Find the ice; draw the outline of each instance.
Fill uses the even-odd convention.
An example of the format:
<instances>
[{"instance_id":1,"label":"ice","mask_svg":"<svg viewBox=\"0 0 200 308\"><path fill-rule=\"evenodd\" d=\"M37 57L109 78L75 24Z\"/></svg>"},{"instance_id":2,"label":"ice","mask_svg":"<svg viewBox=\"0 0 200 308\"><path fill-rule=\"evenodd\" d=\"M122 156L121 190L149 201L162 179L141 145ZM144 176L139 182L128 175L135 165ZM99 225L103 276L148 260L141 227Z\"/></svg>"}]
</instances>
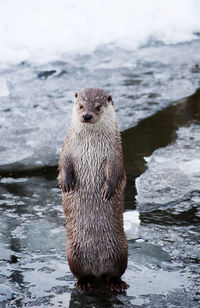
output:
<instances>
[{"instance_id":1,"label":"ice","mask_svg":"<svg viewBox=\"0 0 200 308\"><path fill-rule=\"evenodd\" d=\"M200 6L199 1L191 0L176 0L172 1L147 0L135 1L127 0L121 1L109 0L111 1L101 0L94 1L88 0L79 1L69 0L60 0L59 2L46 0L41 1L37 0L29 0L31 1L20 0L16 1L9 0L0 2L0 63L18 63L25 60L28 61L51 61L59 58L65 53L87 53L95 50L98 46L106 44L118 45L123 48L134 49L145 45L153 41L157 41L169 44L173 44L192 40L196 38L195 33L200 31Z\"/></svg>"},{"instance_id":2,"label":"ice","mask_svg":"<svg viewBox=\"0 0 200 308\"><path fill-rule=\"evenodd\" d=\"M192 207L197 209L200 208L200 201L199 197L200 193L200 156L199 158L200 148L199 140L200 132L200 127L194 124L192 126L179 128L177 132L177 138L176 142L164 148L157 149L150 157L146 158L148 170L136 179L137 197L138 207L142 210L149 211L147 210L156 209L171 208L174 214L178 214L185 211L189 211Z\"/></svg>"},{"instance_id":3,"label":"ice","mask_svg":"<svg viewBox=\"0 0 200 308\"><path fill-rule=\"evenodd\" d=\"M10 96L9 95L9 91L8 89L6 80L2 78L0 78L0 97Z\"/></svg>"},{"instance_id":4,"label":"ice","mask_svg":"<svg viewBox=\"0 0 200 308\"><path fill-rule=\"evenodd\" d=\"M195 51L200 49L200 40L186 44L169 46L158 46L143 48L131 54L127 51L118 50L100 49L89 56L72 57L65 61L60 61L36 66L26 63L22 63L16 66L11 65L6 69L2 71L1 78L5 80L9 89L9 96L0 98L0 169L4 175L13 172L45 168L43 166L56 166L67 129L70 124L74 92L78 89L88 86L104 88L112 94L115 104L119 127L121 131L134 126L141 120L168 106L171 102L184 96L193 94L199 85L199 75L191 72L192 64L200 62L200 54Z\"/></svg>"},{"instance_id":5,"label":"ice","mask_svg":"<svg viewBox=\"0 0 200 308\"><path fill-rule=\"evenodd\" d=\"M139 237L139 228L140 222L139 215L138 211L134 210L131 210L124 212L124 216L123 214L124 220L124 228L126 235L128 239L135 239Z\"/></svg>"},{"instance_id":6,"label":"ice","mask_svg":"<svg viewBox=\"0 0 200 308\"><path fill-rule=\"evenodd\" d=\"M200 5L198 1L192 0L161 2L157 0L143 0L139 2L128 0L122 2L99 0L93 2L88 0L78 1L66 0L54 1L25 0L13 1L0 1L0 65L1 71L0 90L0 172L7 176L11 173L25 172L57 165L58 160L64 138L71 119L72 104L74 91L87 86L104 88L110 92L114 99L120 131L135 126L142 119L148 117L169 105L173 101L191 95L199 86L199 71L200 55L198 51L200 47L199 35L200 29Z\"/></svg>"},{"instance_id":7,"label":"ice","mask_svg":"<svg viewBox=\"0 0 200 308\"><path fill-rule=\"evenodd\" d=\"M10 288L7 286L0 284L0 302L1 302L11 299L13 295L12 292L11 288Z\"/></svg>"},{"instance_id":8,"label":"ice","mask_svg":"<svg viewBox=\"0 0 200 308\"><path fill-rule=\"evenodd\" d=\"M6 184L19 183L25 182L29 180L26 178L18 178L16 179L9 177L6 178L2 178L0 179L0 183Z\"/></svg>"}]
</instances>

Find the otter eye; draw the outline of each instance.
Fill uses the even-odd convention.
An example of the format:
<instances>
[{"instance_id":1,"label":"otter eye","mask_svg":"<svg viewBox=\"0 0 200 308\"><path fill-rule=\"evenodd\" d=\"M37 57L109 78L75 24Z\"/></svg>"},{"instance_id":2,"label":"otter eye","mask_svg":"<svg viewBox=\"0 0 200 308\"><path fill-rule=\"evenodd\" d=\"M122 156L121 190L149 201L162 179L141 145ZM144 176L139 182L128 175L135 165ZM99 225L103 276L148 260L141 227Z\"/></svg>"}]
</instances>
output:
<instances>
[{"instance_id":1,"label":"otter eye","mask_svg":"<svg viewBox=\"0 0 200 308\"><path fill-rule=\"evenodd\" d=\"M110 95L109 94L108 99L109 102L112 101L112 96Z\"/></svg>"},{"instance_id":2,"label":"otter eye","mask_svg":"<svg viewBox=\"0 0 200 308\"><path fill-rule=\"evenodd\" d=\"M96 112L97 111L100 111L101 107L102 106L99 106L95 107Z\"/></svg>"},{"instance_id":3,"label":"otter eye","mask_svg":"<svg viewBox=\"0 0 200 308\"><path fill-rule=\"evenodd\" d=\"M83 105L79 105L79 109L82 109L83 107Z\"/></svg>"},{"instance_id":4,"label":"otter eye","mask_svg":"<svg viewBox=\"0 0 200 308\"><path fill-rule=\"evenodd\" d=\"M77 92L75 92L75 98L79 97L78 96Z\"/></svg>"}]
</instances>

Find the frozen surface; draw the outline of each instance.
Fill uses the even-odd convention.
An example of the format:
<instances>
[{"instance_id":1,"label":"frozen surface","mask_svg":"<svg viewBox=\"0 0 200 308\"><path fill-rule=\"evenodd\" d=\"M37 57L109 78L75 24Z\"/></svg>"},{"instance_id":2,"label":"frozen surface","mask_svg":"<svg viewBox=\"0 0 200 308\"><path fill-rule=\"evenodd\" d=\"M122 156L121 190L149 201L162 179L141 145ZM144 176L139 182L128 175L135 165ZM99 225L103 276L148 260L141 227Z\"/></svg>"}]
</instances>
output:
<instances>
[{"instance_id":1,"label":"frozen surface","mask_svg":"<svg viewBox=\"0 0 200 308\"><path fill-rule=\"evenodd\" d=\"M175 215L179 215L182 213L191 211L193 209L196 213L196 215L200 217L200 147L199 139L200 133L200 127L196 125L192 125L189 127L183 127L178 130L176 142L164 148L160 148L153 153L151 157L146 158L148 170L138 178L136 179L137 197L138 206L141 211L149 211L158 209L163 210L167 210L171 212Z\"/></svg>"},{"instance_id":2,"label":"frozen surface","mask_svg":"<svg viewBox=\"0 0 200 308\"><path fill-rule=\"evenodd\" d=\"M0 63L17 63L23 61L40 62L56 60L61 58L65 55L71 53L83 54L94 51L98 46L108 44L131 50L135 49L153 42L172 44L189 41L196 38L196 33L200 32L200 8L199 1L191 0L171 0L164 3L158 0L150 0L133 1L129 0L119 1L112 0L108 1L104 0L98 0L94 2L87 0L79 1L75 0L59 0L59 2L44 0L42 2L38 0L20 0L16 1L9 0L0 2Z\"/></svg>"},{"instance_id":3,"label":"frozen surface","mask_svg":"<svg viewBox=\"0 0 200 308\"><path fill-rule=\"evenodd\" d=\"M56 165L64 137L70 121L74 91L87 86L105 88L112 94L115 102L119 123L120 131L135 126L139 121L164 108L173 101L192 94L199 87L200 63L200 42L199 38L200 28L200 6L199 1L191 0L179 0L162 3L158 0L124 1L82 1L62 0L58 2L46 0L15 1L9 0L0 2L0 68L1 72L0 85L0 171L5 174L22 172L26 173L34 170Z\"/></svg>"},{"instance_id":4,"label":"frozen surface","mask_svg":"<svg viewBox=\"0 0 200 308\"><path fill-rule=\"evenodd\" d=\"M56 166L61 148L71 117L73 96L76 89L88 86L105 88L112 93L116 108L120 130L135 126L141 120L164 108L175 100L191 94L198 88L200 72L196 64L200 63L200 53L196 51L200 49L200 40L193 42L170 46L150 46L134 51L127 51L115 48L100 48L90 55L72 56L47 64L36 65L24 62L15 66L9 65L1 69L0 90L0 171L5 174L24 172L29 172L49 166Z\"/></svg>"},{"instance_id":5,"label":"frozen surface","mask_svg":"<svg viewBox=\"0 0 200 308\"><path fill-rule=\"evenodd\" d=\"M6 80L2 78L0 78L0 97L4 97L9 95L9 91L7 85Z\"/></svg>"}]
</instances>

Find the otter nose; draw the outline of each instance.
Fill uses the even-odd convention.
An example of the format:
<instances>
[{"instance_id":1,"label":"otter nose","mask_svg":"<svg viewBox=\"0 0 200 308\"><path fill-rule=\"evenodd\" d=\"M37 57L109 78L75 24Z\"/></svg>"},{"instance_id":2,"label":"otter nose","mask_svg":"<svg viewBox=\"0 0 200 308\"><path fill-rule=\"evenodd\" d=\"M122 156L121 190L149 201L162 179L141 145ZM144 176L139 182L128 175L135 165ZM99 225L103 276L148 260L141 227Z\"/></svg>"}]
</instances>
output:
<instances>
[{"instance_id":1,"label":"otter nose","mask_svg":"<svg viewBox=\"0 0 200 308\"><path fill-rule=\"evenodd\" d=\"M92 115L90 114L84 114L83 117L85 121L87 121L91 119L92 119Z\"/></svg>"}]
</instances>

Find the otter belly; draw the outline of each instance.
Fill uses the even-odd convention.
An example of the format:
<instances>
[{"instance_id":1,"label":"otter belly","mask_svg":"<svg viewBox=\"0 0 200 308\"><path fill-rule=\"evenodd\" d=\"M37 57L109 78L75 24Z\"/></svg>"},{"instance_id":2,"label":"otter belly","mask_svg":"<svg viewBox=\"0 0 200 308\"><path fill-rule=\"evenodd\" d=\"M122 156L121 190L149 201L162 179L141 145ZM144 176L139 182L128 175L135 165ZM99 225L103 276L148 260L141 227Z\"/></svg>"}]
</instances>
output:
<instances>
[{"instance_id":1,"label":"otter belly","mask_svg":"<svg viewBox=\"0 0 200 308\"><path fill-rule=\"evenodd\" d=\"M74 204L74 209L69 211L66 216L67 238L67 254L70 267L75 276L79 277L89 275L100 276L106 274L110 276L121 276L125 270L127 262L127 242L123 228L122 212L119 204L118 209L115 204L115 210L109 208L113 206L113 200L96 203L97 199L90 198L90 202L87 203L88 207L84 210L85 201L83 205L82 200L86 200L85 196L79 196L79 202L74 203L70 202L70 206Z\"/></svg>"},{"instance_id":2,"label":"otter belly","mask_svg":"<svg viewBox=\"0 0 200 308\"><path fill-rule=\"evenodd\" d=\"M81 151L74 159L74 168L76 183L75 189L67 194L63 194L63 205L66 219L67 237L67 255L71 271L79 278L86 275L91 275L100 276L106 274L113 276L121 276L125 270L127 262L127 242L123 228L123 189L124 183L119 183L113 195L110 200L106 201L102 200L101 190L105 180L105 168L106 162L105 151L95 149L94 156L92 151L87 151L87 158Z\"/></svg>"}]
</instances>

